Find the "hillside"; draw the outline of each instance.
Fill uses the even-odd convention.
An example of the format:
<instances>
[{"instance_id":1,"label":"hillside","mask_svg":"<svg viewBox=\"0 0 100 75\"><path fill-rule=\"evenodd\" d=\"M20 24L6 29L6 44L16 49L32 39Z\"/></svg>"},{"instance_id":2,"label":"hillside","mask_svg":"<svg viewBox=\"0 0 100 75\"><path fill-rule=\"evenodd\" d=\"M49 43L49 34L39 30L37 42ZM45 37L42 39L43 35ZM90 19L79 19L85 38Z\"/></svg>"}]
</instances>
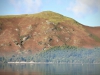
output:
<instances>
[{"instance_id":1,"label":"hillside","mask_svg":"<svg viewBox=\"0 0 100 75\"><path fill-rule=\"evenodd\" d=\"M83 25L79 23L73 19L51 11L45 11L40 13L34 14L16 15L0 16L0 53L17 52L20 50L32 51L33 53L36 52L43 50L45 50L55 46L69 45L72 46L83 47L87 48L100 47L100 27L88 27Z\"/></svg>"}]
</instances>

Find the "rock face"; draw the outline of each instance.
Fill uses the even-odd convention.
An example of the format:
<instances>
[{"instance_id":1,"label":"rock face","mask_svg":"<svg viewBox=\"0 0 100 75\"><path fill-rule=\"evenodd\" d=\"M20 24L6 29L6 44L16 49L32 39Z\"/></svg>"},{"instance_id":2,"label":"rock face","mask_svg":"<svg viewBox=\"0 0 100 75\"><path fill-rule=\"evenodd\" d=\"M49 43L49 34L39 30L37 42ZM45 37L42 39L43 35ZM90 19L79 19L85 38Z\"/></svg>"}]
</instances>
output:
<instances>
[{"instance_id":1,"label":"rock face","mask_svg":"<svg viewBox=\"0 0 100 75\"><path fill-rule=\"evenodd\" d=\"M54 46L71 45L71 46L86 47L99 47L100 45L100 27L88 27L81 24L70 18L64 16L57 13L56 13L49 11L45 11L40 13L34 14L27 15L29 14L23 15L5 16L0 16L0 52L15 52L19 50L31 50L33 53L41 50L45 50Z\"/></svg>"}]
</instances>

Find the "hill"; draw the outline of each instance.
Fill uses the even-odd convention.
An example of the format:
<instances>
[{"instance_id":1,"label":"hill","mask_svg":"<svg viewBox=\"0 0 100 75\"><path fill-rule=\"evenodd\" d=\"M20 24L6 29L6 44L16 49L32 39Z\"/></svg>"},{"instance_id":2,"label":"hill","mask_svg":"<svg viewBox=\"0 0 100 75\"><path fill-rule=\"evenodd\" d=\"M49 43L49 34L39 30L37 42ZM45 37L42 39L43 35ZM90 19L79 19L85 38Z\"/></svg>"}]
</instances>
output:
<instances>
[{"instance_id":1,"label":"hill","mask_svg":"<svg viewBox=\"0 0 100 75\"><path fill-rule=\"evenodd\" d=\"M39 51L48 49L55 46L61 46L66 45L80 47L91 48L96 47L100 47L100 27L90 27L83 25L79 23L73 19L68 17L66 17L58 13L57 13L50 11L44 11L36 14L32 14L16 15L0 16L0 53L17 52L21 50L24 51L22 50L30 51L34 53Z\"/></svg>"}]
</instances>

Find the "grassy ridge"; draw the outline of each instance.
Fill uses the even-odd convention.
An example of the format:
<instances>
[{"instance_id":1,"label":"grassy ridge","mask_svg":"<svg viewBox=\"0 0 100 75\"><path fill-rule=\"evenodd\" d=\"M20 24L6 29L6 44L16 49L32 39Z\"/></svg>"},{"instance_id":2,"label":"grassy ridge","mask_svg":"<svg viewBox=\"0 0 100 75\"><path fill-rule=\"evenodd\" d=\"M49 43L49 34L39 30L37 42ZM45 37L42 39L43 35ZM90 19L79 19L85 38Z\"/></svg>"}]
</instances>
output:
<instances>
[{"instance_id":1,"label":"grassy ridge","mask_svg":"<svg viewBox=\"0 0 100 75\"><path fill-rule=\"evenodd\" d=\"M23 17L21 18L26 17L30 17L37 18L46 19L50 22L54 23L56 26L59 22L63 22L69 20L73 22L73 23L80 24L78 22L71 18L61 15L61 14L50 11L45 11L38 13L34 14L30 14L16 15L10 15L0 16L0 18L16 18Z\"/></svg>"}]
</instances>

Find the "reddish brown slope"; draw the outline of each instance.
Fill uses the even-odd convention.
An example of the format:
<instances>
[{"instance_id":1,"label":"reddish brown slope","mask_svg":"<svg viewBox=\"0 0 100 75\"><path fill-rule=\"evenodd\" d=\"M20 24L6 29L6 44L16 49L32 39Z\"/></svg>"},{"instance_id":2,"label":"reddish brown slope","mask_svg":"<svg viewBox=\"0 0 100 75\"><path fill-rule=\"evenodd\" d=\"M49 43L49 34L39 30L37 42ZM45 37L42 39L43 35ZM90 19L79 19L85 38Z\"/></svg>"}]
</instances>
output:
<instances>
[{"instance_id":1,"label":"reddish brown slope","mask_svg":"<svg viewBox=\"0 0 100 75\"><path fill-rule=\"evenodd\" d=\"M70 18L62 16L62 15L49 11L44 11L46 12L37 13L39 14L30 15L12 16L9 17L9 16L0 17L0 52L15 52L21 50L30 50L34 52L47 49L48 48L55 46L69 45L73 46L84 47L96 47L100 46L100 40L99 42L100 36L100 27L95 27L93 28L84 26L78 23L74 20Z\"/></svg>"},{"instance_id":2,"label":"reddish brown slope","mask_svg":"<svg viewBox=\"0 0 100 75\"><path fill-rule=\"evenodd\" d=\"M92 27L84 26L87 30L89 32L92 34L93 34L100 38L100 27Z\"/></svg>"}]
</instances>

